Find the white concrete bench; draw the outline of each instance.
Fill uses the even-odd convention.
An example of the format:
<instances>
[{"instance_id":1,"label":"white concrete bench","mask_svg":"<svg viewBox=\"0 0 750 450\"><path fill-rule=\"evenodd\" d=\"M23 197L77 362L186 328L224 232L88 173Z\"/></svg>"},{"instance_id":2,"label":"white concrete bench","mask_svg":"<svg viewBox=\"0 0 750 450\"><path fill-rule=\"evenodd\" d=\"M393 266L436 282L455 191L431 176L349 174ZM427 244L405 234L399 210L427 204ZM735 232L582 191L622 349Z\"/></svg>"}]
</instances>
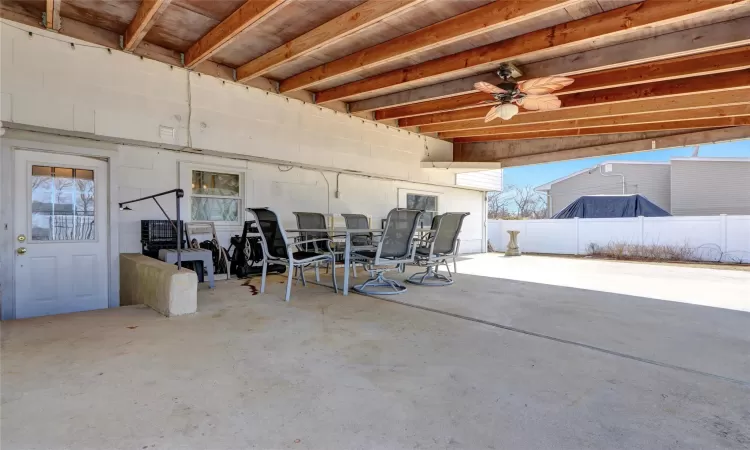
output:
<instances>
[{"instance_id":1,"label":"white concrete bench","mask_svg":"<svg viewBox=\"0 0 750 450\"><path fill-rule=\"evenodd\" d=\"M144 304L168 317L186 314L195 313L197 309L197 288L198 278L194 271L187 269L178 270L176 266L139 254L120 254L120 306Z\"/></svg>"}]
</instances>

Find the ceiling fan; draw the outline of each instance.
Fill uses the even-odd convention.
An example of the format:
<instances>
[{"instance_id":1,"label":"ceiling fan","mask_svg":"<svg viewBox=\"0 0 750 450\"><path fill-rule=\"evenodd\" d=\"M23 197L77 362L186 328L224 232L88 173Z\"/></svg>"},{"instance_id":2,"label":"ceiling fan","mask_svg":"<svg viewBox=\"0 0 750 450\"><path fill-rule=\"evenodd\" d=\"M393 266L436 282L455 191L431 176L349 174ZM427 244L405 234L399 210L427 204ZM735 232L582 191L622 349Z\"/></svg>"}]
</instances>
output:
<instances>
[{"instance_id":1,"label":"ceiling fan","mask_svg":"<svg viewBox=\"0 0 750 450\"><path fill-rule=\"evenodd\" d=\"M498 76L504 80L497 86L484 81L475 83L474 87L478 90L492 95L495 100L489 100L481 103L501 103L492 107L485 117L485 123L499 117L503 120L509 120L519 112L519 106L531 111L541 111L557 109L561 107L561 101L557 96L551 93L573 83L573 79L567 77L555 76L537 78L516 82L512 77L512 67L504 63L497 72Z\"/></svg>"}]
</instances>

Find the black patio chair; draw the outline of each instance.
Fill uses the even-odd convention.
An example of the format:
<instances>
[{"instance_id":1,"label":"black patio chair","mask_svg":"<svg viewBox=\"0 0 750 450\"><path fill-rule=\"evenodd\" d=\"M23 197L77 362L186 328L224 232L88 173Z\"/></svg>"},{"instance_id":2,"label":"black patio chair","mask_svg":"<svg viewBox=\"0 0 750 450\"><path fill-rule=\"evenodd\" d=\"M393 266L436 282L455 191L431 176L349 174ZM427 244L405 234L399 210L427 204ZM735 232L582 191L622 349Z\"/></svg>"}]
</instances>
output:
<instances>
[{"instance_id":1,"label":"black patio chair","mask_svg":"<svg viewBox=\"0 0 750 450\"><path fill-rule=\"evenodd\" d=\"M361 293L382 295L387 294L396 294L406 291L407 287L393 280L384 277L385 272L399 269L401 265L414 261L416 247L413 243L413 238L423 211L402 209L393 209L388 214L382 236L376 248L371 250L357 249L351 252L351 259L364 264L366 269L370 272L371 278L359 285L353 286L354 290ZM387 286L390 290L377 289Z\"/></svg>"},{"instance_id":2,"label":"black patio chair","mask_svg":"<svg viewBox=\"0 0 750 450\"><path fill-rule=\"evenodd\" d=\"M277 263L287 266L289 271L288 276L285 299L288 303L290 299L292 280L294 276L295 268L299 268L302 273L302 280L305 284L303 269L306 266L323 262L330 264L335 274L335 256L330 246L331 241L327 236L294 242L289 240L280 222L276 213L266 208L247 208L247 210L258 225L264 256L262 272L261 293L264 293L268 263ZM332 277L334 290L338 293L336 277ZM310 247L311 243L316 245Z\"/></svg>"},{"instance_id":3,"label":"black patio chair","mask_svg":"<svg viewBox=\"0 0 750 450\"><path fill-rule=\"evenodd\" d=\"M452 276L448 263L449 258L453 260L454 272L458 271L456 261L460 245L459 236L464 218L471 213L446 213L434 217L431 230L420 242L416 249L415 264L426 268L425 272L414 273L406 281L415 284L431 286L445 286L453 284ZM448 271L448 277L438 272L440 264L445 264Z\"/></svg>"}]
</instances>

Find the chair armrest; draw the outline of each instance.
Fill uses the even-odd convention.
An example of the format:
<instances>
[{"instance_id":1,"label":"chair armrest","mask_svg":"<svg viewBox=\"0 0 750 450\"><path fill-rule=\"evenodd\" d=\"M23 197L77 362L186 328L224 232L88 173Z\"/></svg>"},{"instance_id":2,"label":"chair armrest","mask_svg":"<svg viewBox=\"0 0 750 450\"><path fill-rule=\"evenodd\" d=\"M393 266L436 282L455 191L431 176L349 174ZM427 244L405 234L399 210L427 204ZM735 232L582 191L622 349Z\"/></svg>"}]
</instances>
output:
<instances>
[{"instance_id":1,"label":"chair armrest","mask_svg":"<svg viewBox=\"0 0 750 450\"><path fill-rule=\"evenodd\" d=\"M330 243L332 239L324 238L317 238L319 239L315 239L300 241L294 242L287 245L287 248L298 245L310 243L326 241Z\"/></svg>"}]
</instances>

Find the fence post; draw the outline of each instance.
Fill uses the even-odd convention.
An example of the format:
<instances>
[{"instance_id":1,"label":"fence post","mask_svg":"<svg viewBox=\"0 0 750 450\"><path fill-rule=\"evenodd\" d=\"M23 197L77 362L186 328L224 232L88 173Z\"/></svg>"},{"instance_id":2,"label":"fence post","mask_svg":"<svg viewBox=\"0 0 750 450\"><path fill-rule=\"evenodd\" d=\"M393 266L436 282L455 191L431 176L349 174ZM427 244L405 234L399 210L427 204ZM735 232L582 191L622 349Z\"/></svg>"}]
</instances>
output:
<instances>
[{"instance_id":1,"label":"fence post","mask_svg":"<svg viewBox=\"0 0 750 450\"><path fill-rule=\"evenodd\" d=\"M645 245L645 231L644 216L638 216L639 221L640 233L640 245L643 246Z\"/></svg>"},{"instance_id":2,"label":"fence post","mask_svg":"<svg viewBox=\"0 0 750 450\"><path fill-rule=\"evenodd\" d=\"M723 259L723 254L728 251L728 225L727 214L720 214L719 221L720 219L720 249L722 253L721 259Z\"/></svg>"},{"instance_id":3,"label":"fence post","mask_svg":"<svg viewBox=\"0 0 750 450\"><path fill-rule=\"evenodd\" d=\"M575 224L576 242L575 254L577 257L580 253L579 249L580 247L580 238L579 221L579 217L575 217L574 220L575 220Z\"/></svg>"}]
</instances>

